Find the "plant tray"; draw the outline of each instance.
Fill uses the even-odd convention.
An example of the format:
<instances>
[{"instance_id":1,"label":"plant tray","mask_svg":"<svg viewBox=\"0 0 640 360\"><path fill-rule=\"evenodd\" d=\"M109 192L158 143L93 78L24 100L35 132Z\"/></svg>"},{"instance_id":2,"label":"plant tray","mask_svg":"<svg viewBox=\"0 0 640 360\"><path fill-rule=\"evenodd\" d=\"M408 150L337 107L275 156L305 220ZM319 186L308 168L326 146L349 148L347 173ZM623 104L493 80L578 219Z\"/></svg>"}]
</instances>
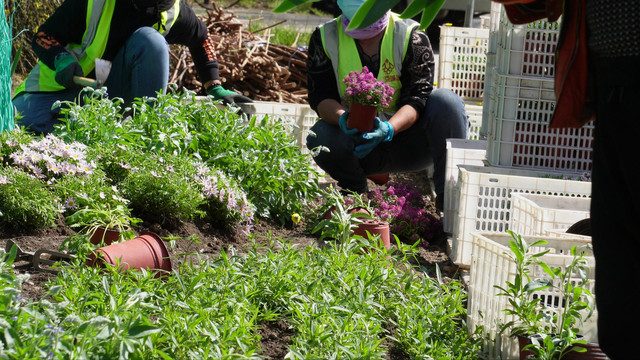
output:
<instances>
[{"instance_id":1,"label":"plant tray","mask_svg":"<svg viewBox=\"0 0 640 360\"><path fill-rule=\"evenodd\" d=\"M438 72L438 86L450 89L461 96L463 100L482 101L484 89L484 78L486 70L486 54L488 46L489 30L487 29L444 26L440 26L440 38Z\"/></svg>"},{"instance_id":2,"label":"plant tray","mask_svg":"<svg viewBox=\"0 0 640 360\"><path fill-rule=\"evenodd\" d=\"M458 185L453 189L453 201L458 204L457 211L453 218L452 248L450 258L457 264L470 266L472 251L472 232L496 232L501 233L508 230L511 217L512 203L512 193L521 193L548 194L559 196L580 197L591 197L591 183L586 181L578 181L561 172L549 172L487 166L459 165Z\"/></svg>"},{"instance_id":3,"label":"plant tray","mask_svg":"<svg viewBox=\"0 0 640 360\"><path fill-rule=\"evenodd\" d=\"M504 233L491 233L475 232L471 234L473 239L473 255L470 270L469 283L468 322L471 332L479 326L484 327L485 334L496 341L487 341L486 349L490 358L519 359L517 340L504 335L497 335L498 324L513 320L502 310L510 307L507 299L502 296L497 296L498 290L495 285L503 286L506 281L514 282L515 275L515 265L507 255L511 252L508 241L512 239L511 235ZM579 236L575 238L535 237L521 236L529 243L539 239L546 240L548 244L531 250L536 252L548 249L551 252L539 258L552 268L560 268L564 270L572 260L570 250L572 246L582 246L590 244L590 240ZM582 323L580 334L585 336L587 342L597 342L597 310L594 310L593 315ZM561 293L554 289L545 289L535 294L543 299L545 304L559 311L562 307ZM591 269L589 276L590 280L586 287L593 293L595 284L595 260L590 252L586 258ZM531 271L531 278L550 278L539 266L532 266ZM583 319L587 316L587 312L583 312Z\"/></svg>"},{"instance_id":4,"label":"plant tray","mask_svg":"<svg viewBox=\"0 0 640 360\"><path fill-rule=\"evenodd\" d=\"M534 194L516 193L512 195L512 206L510 224L509 229L519 234L534 235L539 236L550 235L548 230L561 230L566 231L570 226L583 219L589 218L591 200L587 198L571 197L550 195Z\"/></svg>"},{"instance_id":5,"label":"plant tray","mask_svg":"<svg viewBox=\"0 0 640 360\"><path fill-rule=\"evenodd\" d=\"M453 195L458 182L458 165L473 165L482 166L486 157L486 141L482 140L458 139L447 139L446 148L446 160L445 183L443 210L444 212L443 225L445 233L451 233L453 229L454 219L457 214L458 203L454 199Z\"/></svg>"}]
</instances>

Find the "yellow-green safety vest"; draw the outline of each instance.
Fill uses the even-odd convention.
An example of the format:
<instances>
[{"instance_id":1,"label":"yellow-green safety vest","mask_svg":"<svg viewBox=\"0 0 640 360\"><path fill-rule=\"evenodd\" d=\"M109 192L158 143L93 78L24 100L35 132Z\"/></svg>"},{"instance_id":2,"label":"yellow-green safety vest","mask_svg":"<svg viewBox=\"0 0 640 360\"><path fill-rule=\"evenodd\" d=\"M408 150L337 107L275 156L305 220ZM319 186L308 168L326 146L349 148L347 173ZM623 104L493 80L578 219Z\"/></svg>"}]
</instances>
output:
<instances>
[{"instance_id":1,"label":"yellow-green safety vest","mask_svg":"<svg viewBox=\"0 0 640 360\"><path fill-rule=\"evenodd\" d=\"M95 59L100 59L106 48L110 30L111 22L115 6L116 0L89 0L87 6L86 27L81 44L68 43L65 48L78 62L82 68L85 76L95 69ZM55 81L55 70L50 68L40 60L26 78L16 89L14 97L23 92L52 92L64 90L64 87ZM152 26L166 37L179 15L180 9L180 0L176 0L171 8L161 13L161 21Z\"/></svg>"},{"instance_id":2,"label":"yellow-green safety vest","mask_svg":"<svg viewBox=\"0 0 640 360\"><path fill-rule=\"evenodd\" d=\"M410 19L401 19L398 14L391 13L388 25L385 30L382 41L380 53L380 67L377 79L385 82L395 89L391 103L386 111L391 113L395 113L402 86L400 79L402 63L406 54L410 40L411 31L420 24ZM341 97L344 98L346 87L342 80L349 72L362 70L363 66L358 53L355 40L344 32L342 27L341 16L321 25L320 30L324 51L331 61Z\"/></svg>"}]
</instances>

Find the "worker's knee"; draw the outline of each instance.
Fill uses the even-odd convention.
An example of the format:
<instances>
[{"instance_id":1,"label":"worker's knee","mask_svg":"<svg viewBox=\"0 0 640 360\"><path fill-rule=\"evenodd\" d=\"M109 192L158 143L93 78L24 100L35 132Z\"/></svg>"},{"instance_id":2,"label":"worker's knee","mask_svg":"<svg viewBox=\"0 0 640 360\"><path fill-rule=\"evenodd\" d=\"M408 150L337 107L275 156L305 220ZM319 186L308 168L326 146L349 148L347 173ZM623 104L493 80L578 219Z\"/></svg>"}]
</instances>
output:
<instances>
[{"instance_id":1,"label":"worker's knee","mask_svg":"<svg viewBox=\"0 0 640 360\"><path fill-rule=\"evenodd\" d=\"M135 53L137 57L145 57L153 59L160 62L168 61L169 48L165 38L156 30L150 27L141 27L132 34L127 43L127 47Z\"/></svg>"}]
</instances>

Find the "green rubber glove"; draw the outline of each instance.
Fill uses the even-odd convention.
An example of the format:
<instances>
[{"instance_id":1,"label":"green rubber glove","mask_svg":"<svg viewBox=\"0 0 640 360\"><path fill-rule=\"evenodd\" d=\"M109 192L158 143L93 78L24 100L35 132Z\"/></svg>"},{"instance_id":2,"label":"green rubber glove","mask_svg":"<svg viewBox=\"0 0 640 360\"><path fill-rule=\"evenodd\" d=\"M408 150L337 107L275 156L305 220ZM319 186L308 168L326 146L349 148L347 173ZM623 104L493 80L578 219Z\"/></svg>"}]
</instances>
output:
<instances>
[{"instance_id":1,"label":"green rubber glove","mask_svg":"<svg viewBox=\"0 0 640 360\"><path fill-rule=\"evenodd\" d=\"M54 62L55 70L55 81L59 84L63 86L68 89L79 86L74 83L73 76L83 76L84 74L81 66L80 65L71 54L65 51L60 53L56 55Z\"/></svg>"},{"instance_id":2,"label":"green rubber glove","mask_svg":"<svg viewBox=\"0 0 640 360\"><path fill-rule=\"evenodd\" d=\"M237 93L233 91L225 89L221 86L218 86L211 89L208 93L212 97L217 100L222 100L226 104L249 103L254 101L243 95Z\"/></svg>"},{"instance_id":3,"label":"green rubber glove","mask_svg":"<svg viewBox=\"0 0 640 360\"><path fill-rule=\"evenodd\" d=\"M363 139L367 140L367 142L361 145L356 146L354 152L356 156L360 159L364 158L367 155L379 144L382 142L386 142L391 141L394 135L394 131L393 126L386 121L381 121L377 116L374 125L374 130L371 131L362 135Z\"/></svg>"}]
</instances>

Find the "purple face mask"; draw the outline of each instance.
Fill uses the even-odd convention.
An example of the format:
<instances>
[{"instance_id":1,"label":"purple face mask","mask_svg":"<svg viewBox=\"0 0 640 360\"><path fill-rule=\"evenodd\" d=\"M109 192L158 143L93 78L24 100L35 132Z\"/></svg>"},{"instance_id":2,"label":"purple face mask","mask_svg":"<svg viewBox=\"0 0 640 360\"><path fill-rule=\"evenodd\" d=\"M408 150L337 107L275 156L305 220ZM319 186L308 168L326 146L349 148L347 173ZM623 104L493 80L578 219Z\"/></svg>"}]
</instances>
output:
<instances>
[{"instance_id":1,"label":"purple face mask","mask_svg":"<svg viewBox=\"0 0 640 360\"><path fill-rule=\"evenodd\" d=\"M342 18L342 23L343 29L347 35L355 39L360 39L360 40L373 38L385 30L390 16L390 12L387 12L384 16L374 23L366 28L362 29L358 29L352 30L347 31L346 29L350 22L343 14Z\"/></svg>"}]
</instances>

